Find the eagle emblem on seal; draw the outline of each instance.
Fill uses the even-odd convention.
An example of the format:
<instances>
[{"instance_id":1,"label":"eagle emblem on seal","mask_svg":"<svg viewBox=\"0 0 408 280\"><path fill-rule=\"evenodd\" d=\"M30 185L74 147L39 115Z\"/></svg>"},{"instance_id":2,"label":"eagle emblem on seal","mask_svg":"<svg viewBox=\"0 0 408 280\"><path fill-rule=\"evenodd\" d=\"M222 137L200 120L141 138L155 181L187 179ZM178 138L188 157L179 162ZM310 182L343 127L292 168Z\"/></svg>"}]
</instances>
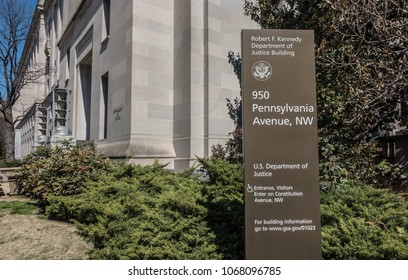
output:
<instances>
[{"instance_id":1,"label":"eagle emblem on seal","mask_svg":"<svg viewBox=\"0 0 408 280\"><path fill-rule=\"evenodd\" d=\"M272 69L271 65L267 62L263 61L259 61L255 63L252 68L252 73L255 79L259 80L260 81L264 81L268 79L269 79L272 74Z\"/></svg>"}]
</instances>

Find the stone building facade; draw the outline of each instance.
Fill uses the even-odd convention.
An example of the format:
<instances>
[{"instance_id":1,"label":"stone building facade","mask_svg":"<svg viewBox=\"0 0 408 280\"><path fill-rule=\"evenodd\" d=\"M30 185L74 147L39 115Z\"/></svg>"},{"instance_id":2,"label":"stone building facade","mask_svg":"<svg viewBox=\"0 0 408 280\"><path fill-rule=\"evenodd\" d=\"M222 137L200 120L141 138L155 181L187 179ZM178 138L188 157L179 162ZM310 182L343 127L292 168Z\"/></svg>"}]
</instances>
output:
<instances>
[{"instance_id":1,"label":"stone building facade","mask_svg":"<svg viewBox=\"0 0 408 280\"><path fill-rule=\"evenodd\" d=\"M239 83L227 58L228 51L240 52L241 28L257 28L243 12L243 0L38 0L30 32L36 35L28 37L22 59L30 61L29 65L44 65L44 76L39 82L25 88L15 115L25 116L17 126L16 155L27 156L37 145L52 144L64 139L76 143L93 141L101 153L111 158L129 158L138 163L147 164L156 159L177 170L191 166L197 156L209 156L212 145L225 142L234 127L228 115L226 98L232 99L239 95Z\"/></svg>"}]
</instances>

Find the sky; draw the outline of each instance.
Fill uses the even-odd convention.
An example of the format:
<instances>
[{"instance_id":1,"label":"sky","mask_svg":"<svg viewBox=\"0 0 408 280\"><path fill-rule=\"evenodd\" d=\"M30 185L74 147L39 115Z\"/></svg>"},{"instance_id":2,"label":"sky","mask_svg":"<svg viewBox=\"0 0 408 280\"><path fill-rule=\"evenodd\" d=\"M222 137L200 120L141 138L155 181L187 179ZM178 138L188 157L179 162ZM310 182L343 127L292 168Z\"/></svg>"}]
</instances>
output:
<instances>
[{"instance_id":1,"label":"sky","mask_svg":"<svg viewBox=\"0 0 408 280\"><path fill-rule=\"evenodd\" d=\"M37 0L24 0L24 2L31 8L29 9L33 9L37 3Z\"/></svg>"},{"instance_id":2,"label":"sky","mask_svg":"<svg viewBox=\"0 0 408 280\"><path fill-rule=\"evenodd\" d=\"M22 0L22 2L26 4L28 9L29 10L33 12L34 14L34 10L37 4L38 0Z\"/></svg>"},{"instance_id":3,"label":"sky","mask_svg":"<svg viewBox=\"0 0 408 280\"><path fill-rule=\"evenodd\" d=\"M22 0L22 2L26 4L28 9L34 12L34 9L38 1L39 0ZM5 98L4 81L3 77L1 75L0 78L0 94L2 98ZM22 48L21 49L22 51Z\"/></svg>"}]
</instances>

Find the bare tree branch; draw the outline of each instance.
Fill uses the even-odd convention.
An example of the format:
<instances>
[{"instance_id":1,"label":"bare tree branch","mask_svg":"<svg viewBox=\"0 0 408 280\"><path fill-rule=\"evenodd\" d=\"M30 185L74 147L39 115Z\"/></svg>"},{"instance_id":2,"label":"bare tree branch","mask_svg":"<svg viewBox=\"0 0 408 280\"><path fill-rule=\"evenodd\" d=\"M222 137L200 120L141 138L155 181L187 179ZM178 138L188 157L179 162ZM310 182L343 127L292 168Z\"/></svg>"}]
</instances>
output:
<instances>
[{"instance_id":1,"label":"bare tree branch","mask_svg":"<svg viewBox=\"0 0 408 280\"><path fill-rule=\"evenodd\" d=\"M13 107L21 96L21 91L24 86L31 82L35 82L44 72L44 68L39 65L24 65L20 62L20 58L31 22L32 13L27 9L27 5L21 0L0 0L0 112L3 116L5 124L4 136L5 140L4 143L5 147L6 159L10 160L14 159L14 128L15 120L13 116Z\"/></svg>"}]
</instances>

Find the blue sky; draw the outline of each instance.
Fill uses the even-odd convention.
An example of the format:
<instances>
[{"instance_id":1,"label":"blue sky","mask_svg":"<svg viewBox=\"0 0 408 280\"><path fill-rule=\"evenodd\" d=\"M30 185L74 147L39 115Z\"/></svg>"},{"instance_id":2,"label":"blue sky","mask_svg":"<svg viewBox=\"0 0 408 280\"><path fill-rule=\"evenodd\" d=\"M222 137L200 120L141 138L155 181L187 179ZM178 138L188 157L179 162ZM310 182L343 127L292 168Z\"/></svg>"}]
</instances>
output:
<instances>
[{"instance_id":1,"label":"blue sky","mask_svg":"<svg viewBox=\"0 0 408 280\"><path fill-rule=\"evenodd\" d=\"M24 2L31 8L29 9L33 9L37 3L37 0L24 0Z\"/></svg>"},{"instance_id":2,"label":"blue sky","mask_svg":"<svg viewBox=\"0 0 408 280\"><path fill-rule=\"evenodd\" d=\"M30 9L30 10L34 11L35 4L36 6L38 1L39 0L23 0L23 2L25 2Z\"/></svg>"},{"instance_id":3,"label":"blue sky","mask_svg":"<svg viewBox=\"0 0 408 280\"><path fill-rule=\"evenodd\" d=\"M22 2L26 4L28 9L32 11L34 11L34 9L38 1L36 0L22 0ZM4 84L4 80L1 75L0 78L0 95L3 97L5 97Z\"/></svg>"}]
</instances>

